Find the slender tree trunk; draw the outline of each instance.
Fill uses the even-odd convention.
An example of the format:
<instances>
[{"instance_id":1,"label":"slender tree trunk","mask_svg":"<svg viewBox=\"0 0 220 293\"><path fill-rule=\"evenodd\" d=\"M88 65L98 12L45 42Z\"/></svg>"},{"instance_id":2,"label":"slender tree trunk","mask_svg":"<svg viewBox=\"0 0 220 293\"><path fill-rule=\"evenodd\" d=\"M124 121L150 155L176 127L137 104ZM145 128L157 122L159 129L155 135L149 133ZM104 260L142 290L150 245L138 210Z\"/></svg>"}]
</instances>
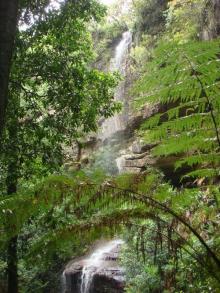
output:
<instances>
[{"instance_id":1,"label":"slender tree trunk","mask_svg":"<svg viewBox=\"0 0 220 293\"><path fill-rule=\"evenodd\" d=\"M17 242L18 238L19 237L15 236L11 238L8 243L7 254L7 264L8 284L8 293L18 293L18 266L17 247ZM17 183L15 179L13 182L9 183L11 178L9 178L8 187L8 195L15 193L17 188L16 189Z\"/></svg>"},{"instance_id":2,"label":"slender tree trunk","mask_svg":"<svg viewBox=\"0 0 220 293\"><path fill-rule=\"evenodd\" d=\"M16 236L11 239L10 240L8 244L7 258L8 276L8 293L18 293L18 271L17 264L18 266L17 249L17 236Z\"/></svg>"},{"instance_id":3,"label":"slender tree trunk","mask_svg":"<svg viewBox=\"0 0 220 293\"><path fill-rule=\"evenodd\" d=\"M213 37L216 38L220 36L220 0L212 0L213 6L213 14L214 28L213 28L214 30Z\"/></svg>"},{"instance_id":4,"label":"slender tree trunk","mask_svg":"<svg viewBox=\"0 0 220 293\"><path fill-rule=\"evenodd\" d=\"M216 38L220 36L220 0L208 0L210 1L206 1L206 6L203 12L202 17L202 25L201 38L204 40L211 40Z\"/></svg>"},{"instance_id":5,"label":"slender tree trunk","mask_svg":"<svg viewBox=\"0 0 220 293\"><path fill-rule=\"evenodd\" d=\"M17 22L18 14L18 4L19 0L0 0L0 137L1 135L4 124L5 118L5 114L7 103L7 98L9 78L11 62L14 42L15 38Z\"/></svg>"}]
</instances>

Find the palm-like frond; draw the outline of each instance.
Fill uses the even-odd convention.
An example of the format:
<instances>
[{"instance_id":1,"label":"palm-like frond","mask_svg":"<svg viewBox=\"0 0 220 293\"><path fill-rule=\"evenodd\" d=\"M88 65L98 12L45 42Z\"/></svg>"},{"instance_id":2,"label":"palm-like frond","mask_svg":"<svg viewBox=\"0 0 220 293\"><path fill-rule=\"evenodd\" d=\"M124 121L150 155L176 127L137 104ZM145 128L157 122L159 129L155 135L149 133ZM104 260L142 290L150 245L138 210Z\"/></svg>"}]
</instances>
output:
<instances>
[{"instance_id":1,"label":"palm-like frond","mask_svg":"<svg viewBox=\"0 0 220 293\"><path fill-rule=\"evenodd\" d=\"M192 221L191 222L184 217L184 211L197 205L198 190L192 190L191 194L179 194L172 190L168 184L161 184L160 179L157 175L135 175L128 174L118 178L103 179L103 181L98 183L88 177L84 176L80 179L77 175L73 178L62 176L53 176L40 183L36 188L28 192L23 196L18 194L0 201L1 220L0 225L3 237L1 239L3 243L15 235L21 234L28 221L36 221L37 224L43 223L42 232L38 233L38 237L33 240L28 254L36 255L41 251L47 253L59 249L66 242L70 242L79 241L79 239L95 239L101 235L111 235L133 220L148 219L155 221L169 222L175 219L178 223L174 230L182 227L188 231L187 234L192 235L194 239L200 243L200 248L209 255L215 265L220 266L219 260L216 254L200 235L199 228L195 228ZM5 212L6 206L8 210ZM181 198L181 205L179 203Z\"/></svg>"},{"instance_id":2,"label":"palm-like frond","mask_svg":"<svg viewBox=\"0 0 220 293\"><path fill-rule=\"evenodd\" d=\"M154 150L154 155L159 156L169 156L175 154L185 155L187 159L181 159L181 161L176 163L179 168L184 165L192 166L197 164L207 170L191 172L188 176L199 177L203 176L210 177L218 175L219 161L216 157L220 155L220 101L219 97L220 85L219 79L220 65L219 55L220 51L219 46L219 40L215 40L210 42L190 42L186 44L162 44L155 49L155 55L153 60L147 64L146 72L141 79L136 85L134 92L139 96L136 100L137 107L141 107L147 103L159 103L164 106L164 111L155 115L143 123L141 133L146 141L154 142L158 143ZM216 170L211 171L213 164L214 163Z\"/></svg>"}]
</instances>

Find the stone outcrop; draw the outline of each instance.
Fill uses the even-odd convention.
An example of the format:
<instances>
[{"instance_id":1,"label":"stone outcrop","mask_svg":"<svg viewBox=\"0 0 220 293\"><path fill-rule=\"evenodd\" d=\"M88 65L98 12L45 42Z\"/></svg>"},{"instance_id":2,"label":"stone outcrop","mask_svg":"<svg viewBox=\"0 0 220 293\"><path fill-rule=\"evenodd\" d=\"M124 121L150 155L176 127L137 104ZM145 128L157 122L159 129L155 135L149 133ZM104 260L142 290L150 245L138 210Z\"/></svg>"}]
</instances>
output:
<instances>
[{"instance_id":1,"label":"stone outcrop","mask_svg":"<svg viewBox=\"0 0 220 293\"><path fill-rule=\"evenodd\" d=\"M120 269L114 269L116 268L111 269L109 268L107 272L102 272L94 276L93 282L91 290L92 293L120 293L124 292L124 277Z\"/></svg>"},{"instance_id":2,"label":"stone outcrop","mask_svg":"<svg viewBox=\"0 0 220 293\"><path fill-rule=\"evenodd\" d=\"M83 277L83 270L88 264L88 259L91 264L91 257L86 256L76 261L69 263L63 273L63 293L120 293L124 292L125 281L123 269L119 266L118 261L121 244L120 245L120 241L118 245L117 242L114 246L110 246L110 250L107 252L99 253L99 257L98 261L94 257L94 265L89 267L90 284L88 290L83 291L82 287ZM100 246L105 248L105 245L109 245L110 241L105 243ZM96 248L93 253L97 254L96 253Z\"/></svg>"},{"instance_id":3,"label":"stone outcrop","mask_svg":"<svg viewBox=\"0 0 220 293\"><path fill-rule=\"evenodd\" d=\"M89 293L123 293L124 291L124 287L125 283L124 279L124 275L121 269L116 267L111 267L107 269L102 269L98 272L94 274ZM65 283L63 293L81 293L82 266L75 264L72 268L68 269L65 270Z\"/></svg>"},{"instance_id":4,"label":"stone outcrop","mask_svg":"<svg viewBox=\"0 0 220 293\"><path fill-rule=\"evenodd\" d=\"M155 161L151 155L150 153L150 149L147 151L143 151L141 146L139 146L136 140L130 147L121 151L121 156L119 156L116 160L119 171L121 173L125 172L138 173L142 171L146 170L146 167L155 163ZM134 152L133 150L134 147Z\"/></svg>"}]
</instances>

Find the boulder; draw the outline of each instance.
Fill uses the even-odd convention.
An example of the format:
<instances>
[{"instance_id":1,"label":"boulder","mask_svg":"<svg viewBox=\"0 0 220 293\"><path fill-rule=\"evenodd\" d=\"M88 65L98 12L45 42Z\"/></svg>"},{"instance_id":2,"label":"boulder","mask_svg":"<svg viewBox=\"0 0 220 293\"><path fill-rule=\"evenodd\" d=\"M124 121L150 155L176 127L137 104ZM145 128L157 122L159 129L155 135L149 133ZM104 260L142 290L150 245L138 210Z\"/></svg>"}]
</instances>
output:
<instances>
[{"instance_id":1,"label":"boulder","mask_svg":"<svg viewBox=\"0 0 220 293\"><path fill-rule=\"evenodd\" d=\"M119 266L118 261L119 254L121 243L117 244L116 245L110 246L110 250L99 254L98 262L96 258L94 261L94 265L90 265L89 270L89 280L90 285L86 293L123 293L125 285L125 277L123 269ZM86 256L76 261L71 262L66 268L63 273L62 277L63 289L62 293L82 293L82 285L85 275L83 269L87 267L89 262L91 264L91 256ZM107 245L111 244L111 242L106 242ZM97 254L96 253L96 248L93 253ZM102 243L102 247L106 248Z\"/></svg>"}]
</instances>

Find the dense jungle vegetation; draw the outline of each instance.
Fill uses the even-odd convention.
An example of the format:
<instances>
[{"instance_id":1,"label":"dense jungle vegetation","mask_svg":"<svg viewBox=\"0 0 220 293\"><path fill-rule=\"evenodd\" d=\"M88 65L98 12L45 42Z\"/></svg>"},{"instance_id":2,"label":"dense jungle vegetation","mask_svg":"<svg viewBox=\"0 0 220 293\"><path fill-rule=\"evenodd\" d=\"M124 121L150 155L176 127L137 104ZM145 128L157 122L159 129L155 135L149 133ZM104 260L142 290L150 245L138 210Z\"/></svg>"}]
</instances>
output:
<instances>
[{"instance_id":1,"label":"dense jungle vegetation","mask_svg":"<svg viewBox=\"0 0 220 293\"><path fill-rule=\"evenodd\" d=\"M31 292L35 293L60 292L60 276L65 263L73 257L83 254L96 239L120 235L126 242L121 257L121 263L126 271L126 293L167 292L220 292L220 97L220 4L218 0L121 0L107 8L95 0L60 1L59 7L49 0L14 1L3 1L0 5L0 109L0 253L0 292L17 293ZM114 45L128 29L133 33L133 41L129 56L130 73L132 80L130 94L134 111L141 111L147 105L151 104L158 108L157 113L144 120L135 134L145 144L152 144L151 156L159 161L164 160L171 162L173 167L167 176L159 166L146 166L144 172L136 174L109 175L100 168L81 167L77 162L75 170L66 168L67 153L66 149L75 142L98 130L101 120L112 116L121 110L121 105L114 100L114 91L121 77L117 72L109 72L106 68L112 55ZM5 24L9 12L11 16L7 40ZM120 9L125 1L129 3L129 8L124 11Z\"/></svg>"}]
</instances>

